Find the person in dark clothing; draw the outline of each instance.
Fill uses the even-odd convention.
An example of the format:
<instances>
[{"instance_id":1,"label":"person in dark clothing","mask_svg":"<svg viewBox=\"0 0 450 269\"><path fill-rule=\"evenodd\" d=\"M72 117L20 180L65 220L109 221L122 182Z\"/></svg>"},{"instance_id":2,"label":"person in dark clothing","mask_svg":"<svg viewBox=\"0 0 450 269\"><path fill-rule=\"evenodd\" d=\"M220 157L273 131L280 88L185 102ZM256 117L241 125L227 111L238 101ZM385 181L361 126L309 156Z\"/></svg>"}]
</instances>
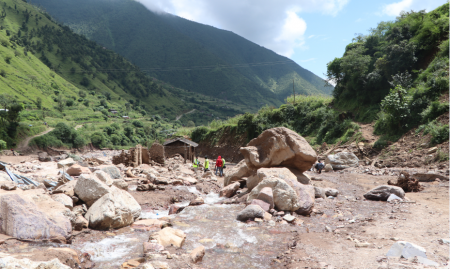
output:
<instances>
[{"instance_id":1,"label":"person in dark clothing","mask_svg":"<svg viewBox=\"0 0 450 269\"><path fill-rule=\"evenodd\" d=\"M321 174L321 172L325 165L322 163L322 160L318 160L320 161L315 165L315 170L316 168L317 173Z\"/></svg>"}]
</instances>

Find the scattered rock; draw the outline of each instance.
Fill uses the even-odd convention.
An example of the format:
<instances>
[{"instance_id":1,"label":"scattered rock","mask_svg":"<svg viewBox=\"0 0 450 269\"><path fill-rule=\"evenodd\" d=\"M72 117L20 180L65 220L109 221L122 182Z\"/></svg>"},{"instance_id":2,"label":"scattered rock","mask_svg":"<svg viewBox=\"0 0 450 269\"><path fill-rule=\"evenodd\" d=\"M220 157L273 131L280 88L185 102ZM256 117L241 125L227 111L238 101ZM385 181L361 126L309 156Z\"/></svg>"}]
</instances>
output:
<instances>
[{"instance_id":1,"label":"scattered rock","mask_svg":"<svg viewBox=\"0 0 450 269\"><path fill-rule=\"evenodd\" d=\"M252 171L263 167L275 167L279 166L295 168L302 172L309 170L316 161L317 157L316 153L306 140L295 132L285 127L277 127L265 131L256 138L251 140L247 145L247 147L242 147L240 150L244 157L247 165Z\"/></svg>"},{"instance_id":2,"label":"scattered rock","mask_svg":"<svg viewBox=\"0 0 450 269\"><path fill-rule=\"evenodd\" d=\"M124 180L120 179L115 179L117 180L113 180L113 185L120 189L127 190L128 190L128 186L129 186Z\"/></svg>"},{"instance_id":3,"label":"scattered rock","mask_svg":"<svg viewBox=\"0 0 450 269\"><path fill-rule=\"evenodd\" d=\"M333 170L333 166L330 164L325 164L324 171L327 172L332 172Z\"/></svg>"},{"instance_id":4,"label":"scattered rock","mask_svg":"<svg viewBox=\"0 0 450 269\"><path fill-rule=\"evenodd\" d=\"M144 242L143 245L143 249L144 255L146 255L150 253L159 253L165 249L164 246L161 245L156 243Z\"/></svg>"},{"instance_id":5,"label":"scattered rock","mask_svg":"<svg viewBox=\"0 0 450 269\"><path fill-rule=\"evenodd\" d=\"M440 266L439 263L433 261L423 257L419 256L417 258L417 262L427 266L432 266L436 267Z\"/></svg>"},{"instance_id":6,"label":"scattered rock","mask_svg":"<svg viewBox=\"0 0 450 269\"><path fill-rule=\"evenodd\" d=\"M388 197L387 201L390 202L395 200L399 200L402 201L403 199L394 194L392 194Z\"/></svg>"},{"instance_id":7,"label":"scattered rock","mask_svg":"<svg viewBox=\"0 0 450 269\"><path fill-rule=\"evenodd\" d=\"M449 181L449 177L447 176L442 175L434 173L416 173L412 175L412 177L418 179L420 183L421 182L431 182L436 180L437 179L444 181Z\"/></svg>"},{"instance_id":8,"label":"scattered rock","mask_svg":"<svg viewBox=\"0 0 450 269\"><path fill-rule=\"evenodd\" d=\"M426 154L431 154L435 153L438 149L437 147L433 147L429 149L428 150Z\"/></svg>"},{"instance_id":9,"label":"scattered rock","mask_svg":"<svg viewBox=\"0 0 450 269\"><path fill-rule=\"evenodd\" d=\"M180 213L185 207L180 206L172 204L173 205L170 205L169 209L169 213L168 213L169 215L176 214Z\"/></svg>"},{"instance_id":10,"label":"scattered rock","mask_svg":"<svg viewBox=\"0 0 450 269\"><path fill-rule=\"evenodd\" d=\"M237 220L242 221L246 221L250 219L252 220L256 218L264 218L264 215L265 211L260 206L256 205L250 205L238 213L237 218Z\"/></svg>"},{"instance_id":11,"label":"scattered rock","mask_svg":"<svg viewBox=\"0 0 450 269\"><path fill-rule=\"evenodd\" d=\"M325 160L325 165L329 164L332 166L333 170L338 170L345 169L351 167L358 167L359 165L359 160L357 156L353 153L349 152L341 152L334 155L328 155L326 159Z\"/></svg>"},{"instance_id":12,"label":"scattered rock","mask_svg":"<svg viewBox=\"0 0 450 269\"><path fill-rule=\"evenodd\" d=\"M257 199L261 200L269 204L269 209L273 209L274 207L273 191L272 188L268 187L263 187L265 188L262 188L257 197ZM268 211L267 209L266 211Z\"/></svg>"},{"instance_id":13,"label":"scattered rock","mask_svg":"<svg viewBox=\"0 0 450 269\"><path fill-rule=\"evenodd\" d=\"M54 190L53 191L54 194L61 193L65 194L71 197L75 195L75 194L74 190L76 185L78 181L79 180L72 180L58 187Z\"/></svg>"},{"instance_id":14,"label":"scattered rock","mask_svg":"<svg viewBox=\"0 0 450 269\"><path fill-rule=\"evenodd\" d=\"M273 176L285 180L289 178L293 181L297 181L297 177L287 168L282 167L284 168L276 167L278 168L262 168L258 169L255 175L249 177L247 180L246 184L249 191L250 191L254 188L262 181L266 178Z\"/></svg>"},{"instance_id":15,"label":"scattered rock","mask_svg":"<svg viewBox=\"0 0 450 269\"><path fill-rule=\"evenodd\" d=\"M73 229L77 231L81 231L84 228L88 228L89 222L90 221L86 220L83 216L77 216L75 220L75 222L73 226Z\"/></svg>"},{"instance_id":16,"label":"scattered rock","mask_svg":"<svg viewBox=\"0 0 450 269\"><path fill-rule=\"evenodd\" d=\"M189 206L196 206L204 204L204 199L201 197L197 197L197 198L191 201L190 200Z\"/></svg>"},{"instance_id":17,"label":"scattered rock","mask_svg":"<svg viewBox=\"0 0 450 269\"><path fill-rule=\"evenodd\" d=\"M399 258L402 257L408 259L416 256L420 257L427 258L426 254L426 250L422 247L415 245L415 244L404 241L399 241L395 243L394 243L390 249L387 254L388 257L395 257Z\"/></svg>"},{"instance_id":18,"label":"scattered rock","mask_svg":"<svg viewBox=\"0 0 450 269\"><path fill-rule=\"evenodd\" d=\"M126 172L127 173L125 173L127 177L133 178L136 176L132 173L131 168L132 167L129 167Z\"/></svg>"},{"instance_id":19,"label":"scattered rock","mask_svg":"<svg viewBox=\"0 0 450 269\"><path fill-rule=\"evenodd\" d=\"M227 172L224 179L224 186L226 186L236 181L238 181L245 177L247 177L251 176L254 172L254 170L249 169L246 164L245 160L241 160L236 166L232 168L228 171Z\"/></svg>"},{"instance_id":20,"label":"scattered rock","mask_svg":"<svg viewBox=\"0 0 450 269\"><path fill-rule=\"evenodd\" d=\"M52 195L53 200L54 200L62 204L66 207L72 210L73 206L73 202L72 198L62 193L58 193L60 194L56 194Z\"/></svg>"},{"instance_id":21,"label":"scattered rock","mask_svg":"<svg viewBox=\"0 0 450 269\"><path fill-rule=\"evenodd\" d=\"M73 165L68 168L67 167L66 173L70 175L71 176L79 176L83 173L83 169L82 169L83 167L77 164L73 164Z\"/></svg>"},{"instance_id":22,"label":"scattered rock","mask_svg":"<svg viewBox=\"0 0 450 269\"><path fill-rule=\"evenodd\" d=\"M39 153L38 154L38 158L40 162L48 162L52 161L52 158L49 156L47 152L41 152Z\"/></svg>"},{"instance_id":23,"label":"scattered rock","mask_svg":"<svg viewBox=\"0 0 450 269\"><path fill-rule=\"evenodd\" d=\"M219 195L221 197L225 197L229 198L233 196L239 188L240 187L240 183L239 182L235 182L231 184L226 186L220 190Z\"/></svg>"},{"instance_id":24,"label":"scattered rock","mask_svg":"<svg viewBox=\"0 0 450 269\"><path fill-rule=\"evenodd\" d=\"M90 206L101 197L110 192L110 188L106 184L95 177L88 175L82 174L77 181L74 190L75 194L83 201L89 206Z\"/></svg>"},{"instance_id":25,"label":"scattered rock","mask_svg":"<svg viewBox=\"0 0 450 269\"><path fill-rule=\"evenodd\" d=\"M42 240L46 239L53 240L60 242L65 242L72 230L72 226L68 218L61 213L59 206L64 208L64 206L48 197L36 197L36 199L46 199L41 203L50 207L40 209L32 200L31 194L26 200L17 194L5 194L0 197L0 224L1 222L0 232L7 235L15 237L22 240ZM54 207L52 211L50 209L52 205Z\"/></svg>"},{"instance_id":26,"label":"scattered rock","mask_svg":"<svg viewBox=\"0 0 450 269\"><path fill-rule=\"evenodd\" d=\"M404 171L402 171L398 177L396 182L394 182L390 180L388 181L388 185L391 185L400 187L406 192L418 192L424 189L422 185L420 185L419 180L410 176L408 172Z\"/></svg>"},{"instance_id":27,"label":"scattered rock","mask_svg":"<svg viewBox=\"0 0 450 269\"><path fill-rule=\"evenodd\" d=\"M264 211L268 212L270 209L270 204L269 204L266 202L258 199L254 199L251 201L251 205L257 205L261 207Z\"/></svg>"},{"instance_id":28,"label":"scattered rock","mask_svg":"<svg viewBox=\"0 0 450 269\"><path fill-rule=\"evenodd\" d=\"M54 259L50 261L44 262L38 262L32 261L28 259L17 259L10 256L7 257L1 258L0 259L0 268L11 269L19 268L22 269L38 269L36 268L43 269L70 269L70 267L63 264L57 259Z\"/></svg>"},{"instance_id":29,"label":"scattered rock","mask_svg":"<svg viewBox=\"0 0 450 269\"><path fill-rule=\"evenodd\" d=\"M196 248L189 254L192 262L195 263L202 261L203 258L205 254L205 248L204 246L200 246Z\"/></svg>"},{"instance_id":30,"label":"scattered rock","mask_svg":"<svg viewBox=\"0 0 450 269\"><path fill-rule=\"evenodd\" d=\"M405 193L402 188L394 186L385 185L381 185L371 190L362 196L369 200L386 201L392 193L399 197L403 199L405 197Z\"/></svg>"},{"instance_id":31,"label":"scattered rock","mask_svg":"<svg viewBox=\"0 0 450 269\"><path fill-rule=\"evenodd\" d=\"M156 229L157 230L170 226L171 225L167 222L162 220L154 219L143 219L145 220L140 220L133 223L131 227L136 230L140 230L151 231Z\"/></svg>"},{"instance_id":32,"label":"scattered rock","mask_svg":"<svg viewBox=\"0 0 450 269\"><path fill-rule=\"evenodd\" d=\"M170 269L169 265L168 264L168 263L160 261L152 261L151 263L154 268L157 269Z\"/></svg>"},{"instance_id":33,"label":"scattered rock","mask_svg":"<svg viewBox=\"0 0 450 269\"><path fill-rule=\"evenodd\" d=\"M67 159L60 161L57 163L57 167L60 168L66 168L66 169L71 166L75 164L75 161L71 158L67 158Z\"/></svg>"},{"instance_id":34,"label":"scattered rock","mask_svg":"<svg viewBox=\"0 0 450 269\"><path fill-rule=\"evenodd\" d=\"M98 179L104 183L109 187L113 184L113 179L109 176L110 175L102 170L98 170L94 172L94 174Z\"/></svg>"},{"instance_id":35,"label":"scattered rock","mask_svg":"<svg viewBox=\"0 0 450 269\"><path fill-rule=\"evenodd\" d=\"M183 231L169 227L167 227L151 235L150 238L152 240L156 240L158 244L159 244L165 247L171 246L175 246L176 247L181 248L185 241L186 235Z\"/></svg>"},{"instance_id":36,"label":"scattered rock","mask_svg":"<svg viewBox=\"0 0 450 269\"><path fill-rule=\"evenodd\" d=\"M339 191L335 189L330 188L326 188L324 189L325 191L325 195L328 196L337 197L339 195Z\"/></svg>"},{"instance_id":37,"label":"scattered rock","mask_svg":"<svg viewBox=\"0 0 450 269\"><path fill-rule=\"evenodd\" d=\"M111 191L100 198L91 206L85 216L89 223L89 228L105 230L108 229L114 229L124 227L134 222L141 214L141 207L135 199L126 191L119 189L112 185Z\"/></svg>"},{"instance_id":38,"label":"scattered rock","mask_svg":"<svg viewBox=\"0 0 450 269\"><path fill-rule=\"evenodd\" d=\"M287 214L283 216L283 219L288 222L290 223L294 221L295 219L296 221L296 217L295 217L290 214Z\"/></svg>"},{"instance_id":39,"label":"scattered rock","mask_svg":"<svg viewBox=\"0 0 450 269\"><path fill-rule=\"evenodd\" d=\"M106 166L101 168L101 170L105 172L113 179L122 179L122 177L120 173L120 171L116 166L110 165L112 166Z\"/></svg>"}]
</instances>

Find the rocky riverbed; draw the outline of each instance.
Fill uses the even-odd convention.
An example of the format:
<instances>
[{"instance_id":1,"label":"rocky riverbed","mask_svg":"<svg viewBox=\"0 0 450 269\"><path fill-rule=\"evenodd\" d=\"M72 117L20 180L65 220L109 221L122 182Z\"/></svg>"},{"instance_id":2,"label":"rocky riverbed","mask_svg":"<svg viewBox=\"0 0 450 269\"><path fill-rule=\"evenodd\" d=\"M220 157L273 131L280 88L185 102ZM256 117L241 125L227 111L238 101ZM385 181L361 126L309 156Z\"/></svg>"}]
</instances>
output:
<instances>
[{"instance_id":1,"label":"rocky riverbed","mask_svg":"<svg viewBox=\"0 0 450 269\"><path fill-rule=\"evenodd\" d=\"M425 268L429 266L447 268L449 256L449 192L448 171L398 168L381 169L355 162L353 158L330 157L331 166L342 168L318 174L308 170L316 160L316 154L301 137L284 130L274 130L261 136L242 150L245 160L238 164L229 164L225 170L226 177L217 177L212 173L194 169L180 155L167 159L164 164L144 164L134 167L111 164L112 156L120 153L113 151L98 151L87 154L48 156L39 155L19 156L0 156L0 160L10 173L28 178L37 184L13 183L8 174L0 170L0 268ZM405 191L401 180L409 180L419 188L415 192Z\"/></svg>"}]
</instances>

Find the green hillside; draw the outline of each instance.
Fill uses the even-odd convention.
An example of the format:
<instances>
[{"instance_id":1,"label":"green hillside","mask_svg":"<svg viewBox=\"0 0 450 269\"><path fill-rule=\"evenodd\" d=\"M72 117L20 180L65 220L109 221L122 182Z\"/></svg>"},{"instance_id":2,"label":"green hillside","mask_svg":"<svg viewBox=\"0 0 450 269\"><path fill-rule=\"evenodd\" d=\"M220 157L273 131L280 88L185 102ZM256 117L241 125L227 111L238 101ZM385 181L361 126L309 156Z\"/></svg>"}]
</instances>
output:
<instances>
[{"instance_id":1,"label":"green hillside","mask_svg":"<svg viewBox=\"0 0 450 269\"><path fill-rule=\"evenodd\" d=\"M324 87L324 81L309 71L304 69L288 59L249 41L233 33L167 14L156 14L148 10L138 2L123 0L81 0L75 1L33 0L31 2L44 8L51 14L77 32L119 53L153 76L181 88L211 96L222 98L259 108L262 104L277 105L292 93L292 80L295 79L297 92L305 95L330 94L333 87ZM271 63L262 65L258 63ZM158 68L165 71L157 71Z\"/></svg>"},{"instance_id":2,"label":"green hillside","mask_svg":"<svg viewBox=\"0 0 450 269\"><path fill-rule=\"evenodd\" d=\"M431 12L413 12L403 13L396 21L382 22L367 35L360 35L346 47L346 51L342 58L336 58L328 64L328 76L338 82L333 94L334 98L328 98L317 96L297 96L295 103L292 97L288 98L287 103L278 108L264 107L255 114L248 113L222 122L214 121L207 127L199 127L193 130L191 136L194 141L208 141L212 143L227 140L223 137L233 133L239 135L246 135L249 140L256 137L266 129L283 126L291 129L306 137L312 145L320 146L324 142L330 144L362 141L362 134L358 122L374 122L375 134L380 135L380 139L373 146L377 148L383 148L415 128L416 137L431 135L430 144L437 145L449 140L449 127L448 123L449 103L449 4L447 3ZM448 152L444 152L444 159L448 160ZM424 146L417 144L419 149Z\"/></svg>"},{"instance_id":3,"label":"green hillside","mask_svg":"<svg viewBox=\"0 0 450 269\"><path fill-rule=\"evenodd\" d=\"M162 131L186 125L191 121L198 125L219 118L223 119L250 110L246 106L224 101L178 88L159 80L150 77L121 56L73 32L69 27L57 24L49 15L38 8L23 1L5 0L0 3L0 109L8 109L10 113L0 112L0 140L6 141L8 145L13 145L22 138L45 130L44 121L53 126L62 121L74 126L87 123L96 123L99 128L106 122L122 122L122 116L128 116L132 118L154 123L154 117L161 119L157 129ZM174 120L188 111L194 112L182 118L178 122ZM108 109L117 110L117 114L110 113Z\"/></svg>"}]
</instances>

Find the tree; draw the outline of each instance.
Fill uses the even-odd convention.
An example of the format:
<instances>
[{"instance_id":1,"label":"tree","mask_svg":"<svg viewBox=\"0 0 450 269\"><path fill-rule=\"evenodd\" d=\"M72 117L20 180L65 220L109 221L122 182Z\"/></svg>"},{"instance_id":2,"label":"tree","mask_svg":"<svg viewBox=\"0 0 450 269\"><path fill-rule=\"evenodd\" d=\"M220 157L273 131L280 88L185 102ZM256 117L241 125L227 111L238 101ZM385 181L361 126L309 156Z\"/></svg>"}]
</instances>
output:
<instances>
[{"instance_id":1,"label":"tree","mask_svg":"<svg viewBox=\"0 0 450 269\"><path fill-rule=\"evenodd\" d=\"M195 127L195 123L192 121L188 121L187 126L188 127Z\"/></svg>"},{"instance_id":2,"label":"tree","mask_svg":"<svg viewBox=\"0 0 450 269\"><path fill-rule=\"evenodd\" d=\"M41 109L42 107L42 98L41 97L37 97L36 101L36 105L38 109Z\"/></svg>"},{"instance_id":3,"label":"tree","mask_svg":"<svg viewBox=\"0 0 450 269\"><path fill-rule=\"evenodd\" d=\"M61 112L63 112L65 108L66 104L66 100L64 99L63 99L62 95L58 95L57 100L56 99L57 103L56 109Z\"/></svg>"}]
</instances>

